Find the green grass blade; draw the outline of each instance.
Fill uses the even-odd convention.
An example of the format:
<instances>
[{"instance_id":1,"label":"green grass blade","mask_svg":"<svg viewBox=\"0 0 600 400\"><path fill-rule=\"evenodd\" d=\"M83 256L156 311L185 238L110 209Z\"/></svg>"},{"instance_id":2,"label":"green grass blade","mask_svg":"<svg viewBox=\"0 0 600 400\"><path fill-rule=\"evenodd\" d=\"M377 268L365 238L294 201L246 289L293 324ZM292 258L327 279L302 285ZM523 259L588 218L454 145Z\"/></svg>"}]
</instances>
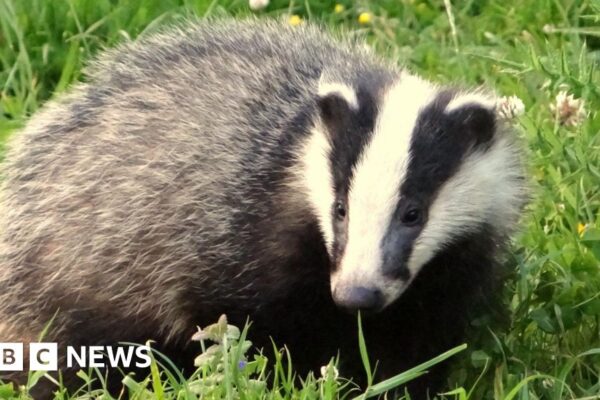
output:
<instances>
[{"instance_id":1,"label":"green grass blade","mask_svg":"<svg viewBox=\"0 0 600 400\"><path fill-rule=\"evenodd\" d=\"M356 399L372 397L386 392L417 378L418 377L426 373L429 368L463 351L467 348L467 344L462 344L439 355L419 365L393 377L383 381L368 388L364 394L355 398Z\"/></svg>"},{"instance_id":2,"label":"green grass blade","mask_svg":"<svg viewBox=\"0 0 600 400\"><path fill-rule=\"evenodd\" d=\"M158 364L154 356L153 351L149 352L151 358L150 371L151 369L152 386L155 398L158 400L164 400L164 389L162 381L160 375Z\"/></svg>"},{"instance_id":3,"label":"green grass blade","mask_svg":"<svg viewBox=\"0 0 600 400\"><path fill-rule=\"evenodd\" d=\"M368 355L368 353L362 325L361 314L359 310L358 315L358 338L359 350L361 358L367 377L367 382L369 388L372 384L373 380L373 376Z\"/></svg>"}]
</instances>

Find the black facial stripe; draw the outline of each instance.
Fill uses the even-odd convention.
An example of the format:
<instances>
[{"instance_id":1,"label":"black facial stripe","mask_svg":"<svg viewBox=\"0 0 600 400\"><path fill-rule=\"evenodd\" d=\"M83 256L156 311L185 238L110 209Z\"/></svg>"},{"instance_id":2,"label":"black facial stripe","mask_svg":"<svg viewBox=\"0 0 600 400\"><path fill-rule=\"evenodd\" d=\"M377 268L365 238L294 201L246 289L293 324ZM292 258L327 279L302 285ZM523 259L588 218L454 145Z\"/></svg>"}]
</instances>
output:
<instances>
[{"instance_id":1,"label":"black facial stripe","mask_svg":"<svg viewBox=\"0 0 600 400\"><path fill-rule=\"evenodd\" d=\"M377 110L375 106L375 100L370 93L363 91L358 91L357 94L359 109L350 111L351 115L337 126L333 127L336 131L332 136L332 150L330 154L330 162L333 173L333 182L337 193L346 193L353 174L353 169L366 145L372 136L376 119Z\"/></svg>"},{"instance_id":2,"label":"black facial stripe","mask_svg":"<svg viewBox=\"0 0 600 400\"><path fill-rule=\"evenodd\" d=\"M330 154L331 171L333 171L333 181L336 193L346 193L353 176L353 169L364 149L372 137L378 113L378 104L381 103L384 90L393 81L394 77L388 70L376 70L372 66L362 71L356 71L356 75L348 78L349 86L355 90L356 97L358 104L358 110L350 110L350 117L339 121L335 126L331 127L334 132L330 135L332 142L332 150Z\"/></svg>"},{"instance_id":3,"label":"black facial stripe","mask_svg":"<svg viewBox=\"0 0 600 400\"><path fill-rule=\"evenodd\" d=\"M454 91L448 90L440 93L432 103L422 111L417 120L411 140L410 149L410 159L407 170L406 178L401 187L401 198L411 198L422 206L427 209L440 188L449 178L455 174L465 157L475 149L485 149L492 137L495 127L494 113L475 104L467 104L450 113L445 113L445 108L455 95Z\"/></svg>"},{"instance_id":4,"label":"black facial stripe","mask_svg":"<svg viewBox=\"0 0 600 400\"><path fill-rule=\"evenodd\" d=\"M408 261L412 252L413 245L422 228L421 226L406 226L402 221L402 214L406 211L407 207L402 204L396 210L391 220L381 244L382 254L383 254L382 271L386 276L395 279L400 279L406 283L411 277L411 273L408 267Z\"/></svg>"},{"instance_id":5,"label":"black facial stripe","mask_svg":"<svg viewBox=\"0 0 600 400\"><path fill-rule=\"evenodd\" d=\"M400 199L381 245L384 256L383 265L383 272L388 276L406 281L411 276L406 264L410 258L415 242L425 224L411 226L402 223L402 217L407 210L419 208L427 221L427 211L444 182L454 175L467 155L476 149L482 151L487 149L494 133L495 123L493 112L478 104L466 104L451 112L444 112L447 106L457 93L451 90L447 90L438 94L434 101L420 113L412 133L409 152L410 156L404 181L400 188Z\"/></svg>"}]
</instances>

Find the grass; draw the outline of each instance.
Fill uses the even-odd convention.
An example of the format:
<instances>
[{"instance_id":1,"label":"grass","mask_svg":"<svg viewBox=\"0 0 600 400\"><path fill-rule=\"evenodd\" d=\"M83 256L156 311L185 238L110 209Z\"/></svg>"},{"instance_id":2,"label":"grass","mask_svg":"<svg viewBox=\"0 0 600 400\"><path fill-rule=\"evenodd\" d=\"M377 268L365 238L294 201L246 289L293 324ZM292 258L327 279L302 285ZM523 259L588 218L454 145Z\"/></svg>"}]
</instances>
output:
<instances>
[{"instance_id":1,"label":"grass","mask_svg":"<svg viewBox=\"0 0 600 400\"><path fill-rule=\"evenodd\" d=\"M522 231L515 240L507 264L513 271L502 296L510 317L508 325L493 324L488 316L474 321L469 349L455 362L444 398L457 399L600 399L600 119L596 110L600 109L600 0L483 0L425 1L419 0L339 1L343 8L326 0L296 1L272 0L268 8L260 13L264 18L295 15L294 22L310 20L368 35L372 44L382 53L426 77L439 82L457 82L468 85L484 84L504 95L516 95L524 101L527 113L516 121L528 150L534 197L523 218ZM252 14L244 0L120 0L0 0L0 143L49 98L67 90L70 83L84 78L80 72L86 61L104 47L150 32L158 26L189 16ZM192 377L182 378L159 366L164 360L157 358L153 375L139 382L127 376L123 383L138 398L189 398L199 393L208 398L260 398L350 398L356 394L344 380L326 372L324 377L308 376L292 384L294 374L279 360L272 370L259 353L246 356L239 346L244 343L245 330L229 347L223 347L220 367L202 367ZM574 126L565 125L551 107L557 94L564 90L585 101L586 117ZM6 385L0 387L0 398L27 397ZM93 379L93 371L82 375L83 381ZM237 371L240 360L246 362L244 372ZM60 390L57 398L67 398Z\"/></svg>"}]
</instances>

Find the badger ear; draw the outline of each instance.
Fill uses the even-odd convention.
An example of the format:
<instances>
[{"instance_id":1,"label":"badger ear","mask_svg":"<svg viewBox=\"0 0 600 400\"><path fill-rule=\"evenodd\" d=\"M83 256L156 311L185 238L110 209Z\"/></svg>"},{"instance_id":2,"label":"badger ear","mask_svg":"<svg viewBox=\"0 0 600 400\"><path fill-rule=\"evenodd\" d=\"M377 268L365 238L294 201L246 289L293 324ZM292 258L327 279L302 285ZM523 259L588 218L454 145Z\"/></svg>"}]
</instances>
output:
<instances>
[{"instance_id":1,"label":"badger ear","mask_svg":"<svg viewBox=\"0 0 600 400\"><path fill-rule=\"evenodd\" d=\"M473 95L469 95L453 99L445 110L452 125L463 135L467 137L475 147L480 146L484 146L489 143L494 136L496 129L496 121L495 102L491 99L487 97Z\"/></svg>"},{"instance_id":2,"label":"badger ear","mask_svg":"<svg viewBox=\"0 0 600 400\"><path fill-rule=\"evenodd\" d=\"M349 126L353 113L358 110L358 102L355 90L347 85L339 83L322 83L319 85L317 102L320 118L331 136L335 135L346 130Z\"/></svg>"}]
</instances>

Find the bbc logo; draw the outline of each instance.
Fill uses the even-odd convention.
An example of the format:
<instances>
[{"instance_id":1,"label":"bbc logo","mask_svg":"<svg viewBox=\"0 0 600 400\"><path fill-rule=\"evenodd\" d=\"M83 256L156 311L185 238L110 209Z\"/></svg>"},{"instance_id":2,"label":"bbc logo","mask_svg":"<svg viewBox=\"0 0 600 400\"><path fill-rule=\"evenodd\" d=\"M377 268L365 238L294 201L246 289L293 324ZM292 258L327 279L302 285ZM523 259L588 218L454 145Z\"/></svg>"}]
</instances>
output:
<instances>
[{"instance_id":1,"label":"bbc logo","mask_svg":"<svg viewBox=\"0 0 600 400\"><path fill-rule=\"evenodd\" d=\"M34 371L57 371L57 343L29 343L29 370ZM24 368L24 347L23 343L0 343L0 371L22 371Z\"/></svg>"}]
</instances>

